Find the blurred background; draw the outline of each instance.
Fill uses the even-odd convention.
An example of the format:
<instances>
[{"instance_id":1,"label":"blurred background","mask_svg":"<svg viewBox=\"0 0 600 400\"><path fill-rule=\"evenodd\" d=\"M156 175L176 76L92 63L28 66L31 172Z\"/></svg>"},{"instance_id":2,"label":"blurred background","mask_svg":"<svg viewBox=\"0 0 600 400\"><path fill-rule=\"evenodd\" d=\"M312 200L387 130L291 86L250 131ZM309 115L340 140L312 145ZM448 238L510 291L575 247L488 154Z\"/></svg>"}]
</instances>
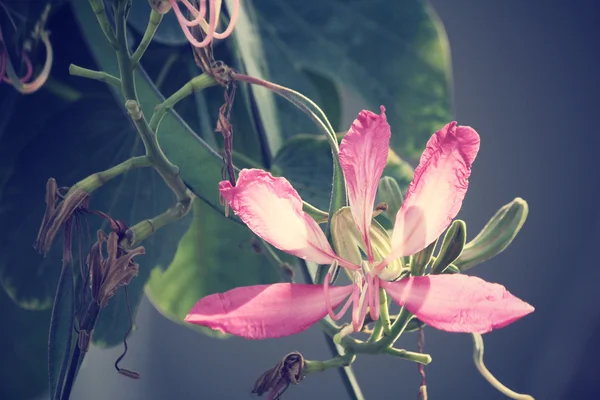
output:
<instances>
[{"instance_id":1,"label":"blurred background","mask_svg":"<svg viewBox=\"0 0 600 400\"><path fill-rule=\"evenodd\" d=\"M513 390L547 400L600 398L600 368L595 360L600 354L600 270L597 260L597 245L600 241L599 183L597 117L600 107L599 41L600 5L594 1L517 1L430 0L447 34L452 59L453 109L458 124L473 126L481 135L481 150L473 168L469 190L459 217L467 222L470 240L500 207L518 196L529 202L529 217L518 237L504 253L469 272L507 287L512 293L537 307L533 314L501 330L484 335L486 365L499 380ZM268 341L214 340L165 319L143 298L136 320L137 329L128 341L129 351L122 365L140 372L142 379L135 382L114 372L113 364L123 348L102 349L92 348L82 367L72 399L247 399L257 377L291 351L299 351L308 359L324 359L329 353L322 333L317 327L292 337ZM426 369L430 399L504 399L477 372L472 361L472 341L469 335L450 334L427 329L425 350L434 360ZM416 399L420 378L416 365L399 359L360 355L353 366L366 399ZM347 398L338 372L332 370L310 376L284 394L284 399L312 399ZM363 104L349 96L345 99L340 125L347 128ZM398 345L415 351L417 334L405 334ZM54 37L64 37L71 25L54 23L50 25ZM11 87L0 86L0 95L8 97ZM16 371L7 370L0 379L9 379ZM386 64L385 53L376 62Z\"/></svg>"}]
</instances>

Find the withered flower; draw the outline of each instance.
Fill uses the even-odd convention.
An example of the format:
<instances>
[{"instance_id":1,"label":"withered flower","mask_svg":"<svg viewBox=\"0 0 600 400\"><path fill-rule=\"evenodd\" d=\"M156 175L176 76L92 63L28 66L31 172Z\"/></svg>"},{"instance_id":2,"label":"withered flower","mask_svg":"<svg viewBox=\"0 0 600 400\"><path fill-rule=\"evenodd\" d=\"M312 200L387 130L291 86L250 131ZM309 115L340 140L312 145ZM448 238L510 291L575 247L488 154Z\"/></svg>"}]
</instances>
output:
<instances>
[{"instance_id":1,"label":"withered flower","mask_svg":"<svg viewBox=\"0 0 600 400\"><path fill-rule=\"evenodd\" d=\"M282 394L286 391L290 384L297 384L303 379L304 359L302 355L298 352L292 352L287 355L274 367L265 372L261 376L256 382L254 388L251 393L261 396L268 391L269 393L267 400L274 400L279 399Z\"/></svg>"},{"instance_id":2,"label":"withered flower","mask_svg":"<svg viewBox=\"0 0 600 400\"><path fill-rule=\"evenodd\" d=\"M47 181L46 190L46 210L35 242L34 247L38 252L46 256L52 244L54 239L60 228L66 226L72 219L77 212L87 210L89 203L89 194L83 190L77 189L58 188L55 178L51 178Z\"/></svg>"},{"instance_id":3,"label":"withered flower","mask_svg":"<svg viewBox=\"0 0 600 400\"><path fill-rule=\"evenodd\" d=\"M93 300L101 307L105 307L109 299L115 294L119 287L129 284L132 278L138 274L138 264L133 261L134 256L146 253L144 247L138 247L132 250L128 251L119 245L119 237L117 233L112 232L108 235L99 229L97 242L93 245L87 260L90 273L90 287ZM103 254L103 245L106 241L106 251L107 257L105 258Z\"/></svg>"}]
</instances>

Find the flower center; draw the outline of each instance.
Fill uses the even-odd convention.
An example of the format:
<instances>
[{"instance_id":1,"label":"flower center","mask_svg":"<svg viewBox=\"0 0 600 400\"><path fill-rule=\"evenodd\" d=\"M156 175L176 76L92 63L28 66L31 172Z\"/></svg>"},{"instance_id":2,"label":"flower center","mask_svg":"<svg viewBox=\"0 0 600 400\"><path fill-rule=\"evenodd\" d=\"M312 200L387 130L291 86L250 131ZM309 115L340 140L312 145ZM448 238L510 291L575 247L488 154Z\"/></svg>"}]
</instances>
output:
<instances>
[{"instance_id":1,"label":"flower center","mask_svg":"<svg viewBox=\"0 0 600 400\"><path fill-rule=\"evenodd\" d=\"M325 278L324 285L324 289L328 315L335 321L339 320L346 312L352 304L352 324L354 333L361 330L363 326L368 311L373 321L379 320L380 306L379 292L380 282L380 278L375 274L371 264L366 261L362 261L361 268L353 272L353 288L352 293L340 311L336 314L332 308L329 293L329 287L332 274L337 267L337 262L334 262Z\"/></svg>"}]
</instances>

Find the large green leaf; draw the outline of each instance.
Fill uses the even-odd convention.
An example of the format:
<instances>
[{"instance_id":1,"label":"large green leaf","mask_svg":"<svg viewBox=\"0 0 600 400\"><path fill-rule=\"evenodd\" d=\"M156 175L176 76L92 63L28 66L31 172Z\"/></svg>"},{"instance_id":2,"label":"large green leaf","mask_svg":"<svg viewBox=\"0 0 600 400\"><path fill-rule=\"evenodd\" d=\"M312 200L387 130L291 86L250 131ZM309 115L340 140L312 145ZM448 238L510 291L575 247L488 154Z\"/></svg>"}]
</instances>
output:
<instances>
[{"instance_id":1,"label":"large green leaf","mask_svg":"<svg viewBox=\"0 0 600 400\"><path fill-rule=\"evenodd\" d=\"M4 291L0 290L0 313L3 317L3 327L0 331L0 374L3 378L0 387L0 398L15 400L28 400L40 397L48 388L47 360L48 330L50 319L50 309L42 312L22 309L13 302Z\"/></svg>"},{"instance_id":2,"label":"large green leaf","mask_svg":"<svg viewBox=\"0 0 600 400\"><path fill-rule=\"evenodd\" d=\"M385 105L392 130L392 148L399 154L412 160L418 157L430 135L451 119L450 104L451 87L450 60L447 40L442 26L434 12L425 0L388 1L384 0L289 0L285 1L255 0L243 4L253 23L259 28L261 49L267 68L260 70L270 80L301 92L327 108L324 103L338 101L330 93L334 87L346 98L353 100L341 103L355 114L361 106L377 111L380 105ZM278 99L280 130L288 138L298 133L316 132L310 121L282 100ZM255 36L246 36L245 41L254 43L260 40ZM332 82L328 91L322 84L323 79ZM333 126L340 131L349 127Z\"/></svg>"},{"instance_id":3,"label":"large green leaf","mask_svg":"<svg viewBox=\"0 0 600 400\"><path fill-rule=\"evenodd\" d=\"M63 381L66 375L69 364L74 327L75 303L75 285L72 264L68 263L63 266L57 288L50 324L50 328L48 346L48 368L50 393L52 399L60 399L63 386Z\"/></svg>"},{"instance_id":4,"label":"large green leaf","mask_svg":"<svg viewBox=\"0 0 600 400\"><path fill-rule=\"evenodd\" d=\"M333 171L331 151L327 140L322 136L303 134L294 137L287 141L276 156L271 170L274 175L286 177L300 194L303 200L323 210L328 209L331 187L331 179ZM389 176L395 179L404 191L412 179L413 170L409 165L390 149L386 167L383 173L384 176Z\"/></svg>"},{"instance_id":5,"label":"large green leaf","mask_svg":"<svg viewBox=\"0 0 600 400\"><path fill-rule=\"evenodd\" d=\"M182 238L172 263L165 272L158 268L153 270L146 286L146 293L154 306L164 315L174 321L181 323L194 304L201 298L210 294L226 291L235 287L276 282L281 280L280 269L267 254L259 239L245 227L227 219L201 201L196 200L193 207L194 219L187 233ZM223 337L221 333L185 323L186 326L199 330L212 336Z\"/></svg>"},{"instance_id":6,"label":"large green leaf","mask_svg":"<svg viewBox=\"0 0 600 400\"><path fill-rule=\"evenodd\" d=\"M108 94L98 96L85 98L48 117L35 133L27 132L30 141L26 145L15 139L20 133L20 118L13 118L0 142L1 151L9 153L13 162L2 191L0 218L0 225L4 228L0 234L0 278L2 285L12 299L25 308L44 309L51 307L61 266L61 241L60 234L46 259L37 254L31 247L43 216L45 181L53 176L60 185L70 185L91 174L105 169L142 151L142 146L131 123ZM174 203L174 197L153 169L134 170L108 183L92 195L91 208L101 210L130 225L161 213ZM142 295L142 289L151 267L169 265L179 239L187 227L185 220L178 224L164 228L144 242L148 254L138 258L141 265L139 276L130 284L129 298L135 311ZM101 313L93 339L112 346L121 340L129 322L124 296L120 292ZM82 258L89 251L91 243L86 239L95 237L95 232L104 222L90 215L82 233L84 241Z\"/></svg>"}]
</instances>

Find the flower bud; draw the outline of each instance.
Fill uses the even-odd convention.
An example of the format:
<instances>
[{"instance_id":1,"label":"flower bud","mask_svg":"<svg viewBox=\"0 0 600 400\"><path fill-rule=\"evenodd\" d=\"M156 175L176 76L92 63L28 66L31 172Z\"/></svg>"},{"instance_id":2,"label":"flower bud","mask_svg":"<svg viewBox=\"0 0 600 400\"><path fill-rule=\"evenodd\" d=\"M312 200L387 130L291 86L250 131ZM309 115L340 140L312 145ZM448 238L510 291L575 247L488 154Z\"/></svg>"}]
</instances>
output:
<instances>
[{"instance_id":1,"label":"flower bud","mask_svg":"<svg viewBox=\"0 0 600 400\"><path fill-rule=\"evenodd\" d=\"M507 248L519 232L527 217L528 213L528 206L526 201L520 198L516 198L501 208L490 220L476 237L464 247L464 249L460 256L453 262L462 272L497 255Z\"/></svg>"},{"instance_id":2,"label":"flower bud","mask_svg":"<svg viewBox=\"0 0 600 400\"><path fill-rule=\"evenodd\" d=\"M172 8L169 0L149 0L150 7L155 11L162 15L168 13L171 9Z\"/></svg>"},{"instance_id":3,"label":"flower bud","mask_svg":"<svg viewBox=\"0 0 600 400\"><path fill-rule=\"evenodd\" d=\"M440 249L431 269L431 274L436 274L443 273L446 268L459 257L463 250L466 240L466 225L464 221L460 220L455 220L446 232Z\"/></svg>"},{"instance_id":4,"label":"flower bud","mask_svg":"<svg viewBox=\"0 0 600 400\"><path fill-rule=\"evenodd\" d=\"M397 213L403 202L403 195L399 185L395 179L389 176L385 176L379 180L377 194L379 201L387 204L387 208L382 214L393 224Z\"/></svg>"}]
</instances>

